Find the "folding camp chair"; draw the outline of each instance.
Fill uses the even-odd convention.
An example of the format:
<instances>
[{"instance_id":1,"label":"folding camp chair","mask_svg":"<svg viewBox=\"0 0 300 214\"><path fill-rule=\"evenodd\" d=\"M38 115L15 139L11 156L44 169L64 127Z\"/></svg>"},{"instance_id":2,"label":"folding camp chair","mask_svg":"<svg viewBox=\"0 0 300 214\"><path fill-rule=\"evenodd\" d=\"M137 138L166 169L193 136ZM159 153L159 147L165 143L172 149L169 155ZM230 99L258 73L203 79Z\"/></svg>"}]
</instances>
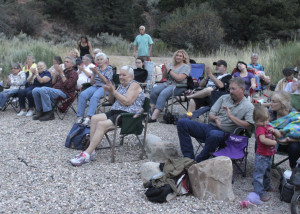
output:
<instances>
[{"instance_id":1,"label":"folding camp chair","mask_svg":"<svg viewBox=\"0 0 300 214\"><path fill-rule=\"evenodd\" d=\"M191 69L190 76L192 79L194 83L194 85L199 85L200 82L203 77L205 69L205 64L201 63L197 64L191 64ZM189 105L189 101L188 100L184 101L187 103L186 106L182 103L184 102L179 102L177 101L174 93L176 88L187 88L187 85L177 85L173 90L171 98L167 101L166 105L165 112L168 112L168 107L171 106L171 111L169 112L173 113L173 105L178 102L185 110L187 110ZM184 92L182 93L186 93L188 92Z\"/></svg>"},{"instance_id":2,"label":"folding camp chair","mask_svg":"<svg viewBox=\"0 0 300 214\"><path fill-rule=\"evenodd\" d=\"M20 112L20 108L18 98L18 94L16 93L7 100L3 108L2 107L2 111L5 111L10 105L14 110L14 111L18 113Z\"/></svg>"},{"instance_id":3,"label":"folding camp chair","mask_svg":"<svg viewBox=\"0 0 300 214\"><path fill-rule=\"evenodd\" d=\"M272 156L272 163L271 168L277 170L280 175L282 175L282 173L283 173L279 167L279 165L280 165L288 160L289 160L289 159L287 151L281 150L277 148L277 150L276 154ZM284 158L277 162L275 162L275 155L276 157L281 156L285 157Z\"/></svg>"},{"instance_id":4,"label":"folding camp chair","mask_svg":"<svg viewBox=\"0 0 300 214\"><path fill-rule=\"evenodd\" d=\"M72 109L75 114L77 113L74 107L73 106L74 101L75 101L78 96L78 92L76 90L74 94L72 97L68 97L65 99L61 97L58 98L52 102L53 106L53 109L55 113L56 113L59 118L59 119L63 120L67 113L70 108Z\"/></svg>"},{"instance_id":5,"label":"folding camp chair","mask_svg":"<svg viewBox=\"0 0 300 214\"><path fill-rule=\"evenodd\" d=\"M135 135L140 144L141 144L142 150L140 157L140 159L143 159L145 152L144 150L145 146L146 134L147 130L148 118L148 114L150 107L150 99L146 97L143 106L143 111L138 117L134 118L135 113L123 113L118 116L115 123L114 127L109 130L105 135L107 140L108 140L110 146L102 148L102 149L106 148L110 148L112 153L111 160L111 162L115 162L115 151L117 136L117 131L119 127L120 129L120 139L120 145L123 145L124 139L127 136L132 134ZM113 131L113 139L111 140L108 135L109 134L106 134L111 131ZM144 134L142 142L141 140L138 135L139 135L143 134L142 133L144 129ZM120 126L117 124L122 117L122 122Z\"/></svg>"},{"instance_id":6,"label":"folding camp chair","mask_svg":"<svg viewBox=\"0 0 300 214\"><path fill-rule=\"evenodd\" d=\"M229 157L232 161L233 165L237 170L237 171L241 173L244 178L246 176L247 168L248 143L248 139L247 132L248 131L243 128L239 127L234 132L234 134L230 134L228 138L225 142L226 145L225 148L221 149L216 152L213 153L213 156L217 157L220 156L224 156ZM233 182L236 175L237 174L235 169L233 176L232 181Z\"/></svg>"}]
</instances>

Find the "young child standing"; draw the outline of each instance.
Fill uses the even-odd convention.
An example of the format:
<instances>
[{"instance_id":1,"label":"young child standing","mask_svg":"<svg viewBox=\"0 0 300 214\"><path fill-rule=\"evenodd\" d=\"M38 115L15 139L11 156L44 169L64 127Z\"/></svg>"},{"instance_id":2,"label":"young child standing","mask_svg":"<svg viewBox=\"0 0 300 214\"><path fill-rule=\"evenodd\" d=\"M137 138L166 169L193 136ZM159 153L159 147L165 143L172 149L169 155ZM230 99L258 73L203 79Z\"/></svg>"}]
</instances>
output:
<instances>
[{"instance_id":1,"label":"young child standing","mask_svg":"<svg viewBox=\"0 0 300 214\"><path fill-rule=\"evenodd\" d=\"M255 156L255 160L253 178L254 192L260 196L261 201L266 201L270 200L270 196L265 191L272 191L273 189L271 186L270 177L270 173L272 161L272 157L276 152L275 147L277 143L273 136L280 138L282 134L277 130L275 130L272 126L268 124L270 117L268 110L263 106L260 105L255 107L253 114L253 119L255 123L256 129L256 133L255 131L256 137L257 147Z\"/></svg>"}]
</instances>

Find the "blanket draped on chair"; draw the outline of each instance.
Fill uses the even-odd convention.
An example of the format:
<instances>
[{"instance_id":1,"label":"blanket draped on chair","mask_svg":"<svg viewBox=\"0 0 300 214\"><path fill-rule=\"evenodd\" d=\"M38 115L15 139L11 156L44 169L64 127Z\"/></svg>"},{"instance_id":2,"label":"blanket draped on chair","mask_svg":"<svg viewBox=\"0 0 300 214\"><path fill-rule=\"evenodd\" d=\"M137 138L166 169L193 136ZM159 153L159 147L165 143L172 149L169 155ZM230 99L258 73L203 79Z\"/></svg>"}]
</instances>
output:
<instances>
[{"instance_id":1,"label":"blanket draped on chair","mask_svg":"<svg viewBox=\"0 0 300 214\"><path fill-rule=\"evenodd\" d=\"M300 112L293 111L286 116L278 119L269 123L269 124L275 128L284 132L285 133L285 137L298 138L300 138Z\"/></svg>"}]
</instances>

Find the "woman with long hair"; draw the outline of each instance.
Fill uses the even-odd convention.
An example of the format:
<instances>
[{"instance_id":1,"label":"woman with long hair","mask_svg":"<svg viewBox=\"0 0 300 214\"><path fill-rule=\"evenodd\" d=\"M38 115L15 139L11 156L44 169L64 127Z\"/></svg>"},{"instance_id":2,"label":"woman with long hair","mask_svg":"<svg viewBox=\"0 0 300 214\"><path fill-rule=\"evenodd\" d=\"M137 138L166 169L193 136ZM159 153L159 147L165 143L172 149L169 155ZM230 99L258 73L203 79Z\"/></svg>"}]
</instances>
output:
<instances>
[{"instance_id":1,"label":"woman with long hair","mask_svg":"<svg viewBox=\"0 0 300 214\"><path fill-rule=\"evenodd\" d=\"M164 73L165 77L163 78L168 78L166 82L157 86L152 89L150 97L151 113L151 118L149 118L149 122L156 122L157 119L161 111L163 111L166 102L172 95L173 90L175 87L174 95L177 96L187 89L185 88L175 88L179 84L187 84L187 78L190 73L190 68L189 57L185 50L178 50L174 53L172 62L169 66L166 62L164 65L166 68L166 72Z\"/></svg>"}]
</instances>

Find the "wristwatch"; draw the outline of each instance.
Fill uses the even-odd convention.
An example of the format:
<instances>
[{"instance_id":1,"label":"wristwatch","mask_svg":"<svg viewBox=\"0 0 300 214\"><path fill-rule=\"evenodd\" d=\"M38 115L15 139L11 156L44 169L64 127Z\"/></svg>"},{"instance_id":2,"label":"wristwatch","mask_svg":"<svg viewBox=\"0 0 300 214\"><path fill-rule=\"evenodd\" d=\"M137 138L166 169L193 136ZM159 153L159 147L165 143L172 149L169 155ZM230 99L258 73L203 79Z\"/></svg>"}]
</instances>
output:
<instances>
[{"instance_id":1,"label":"wristwatch","mask_svg":"<svg viewBox=\"0 0 300 214\"><path fill-rule=\"evenodd\" d=\"M63 75L62 73L61 78L65 77L64 73Z\"/></svg>"}]
</instances>

